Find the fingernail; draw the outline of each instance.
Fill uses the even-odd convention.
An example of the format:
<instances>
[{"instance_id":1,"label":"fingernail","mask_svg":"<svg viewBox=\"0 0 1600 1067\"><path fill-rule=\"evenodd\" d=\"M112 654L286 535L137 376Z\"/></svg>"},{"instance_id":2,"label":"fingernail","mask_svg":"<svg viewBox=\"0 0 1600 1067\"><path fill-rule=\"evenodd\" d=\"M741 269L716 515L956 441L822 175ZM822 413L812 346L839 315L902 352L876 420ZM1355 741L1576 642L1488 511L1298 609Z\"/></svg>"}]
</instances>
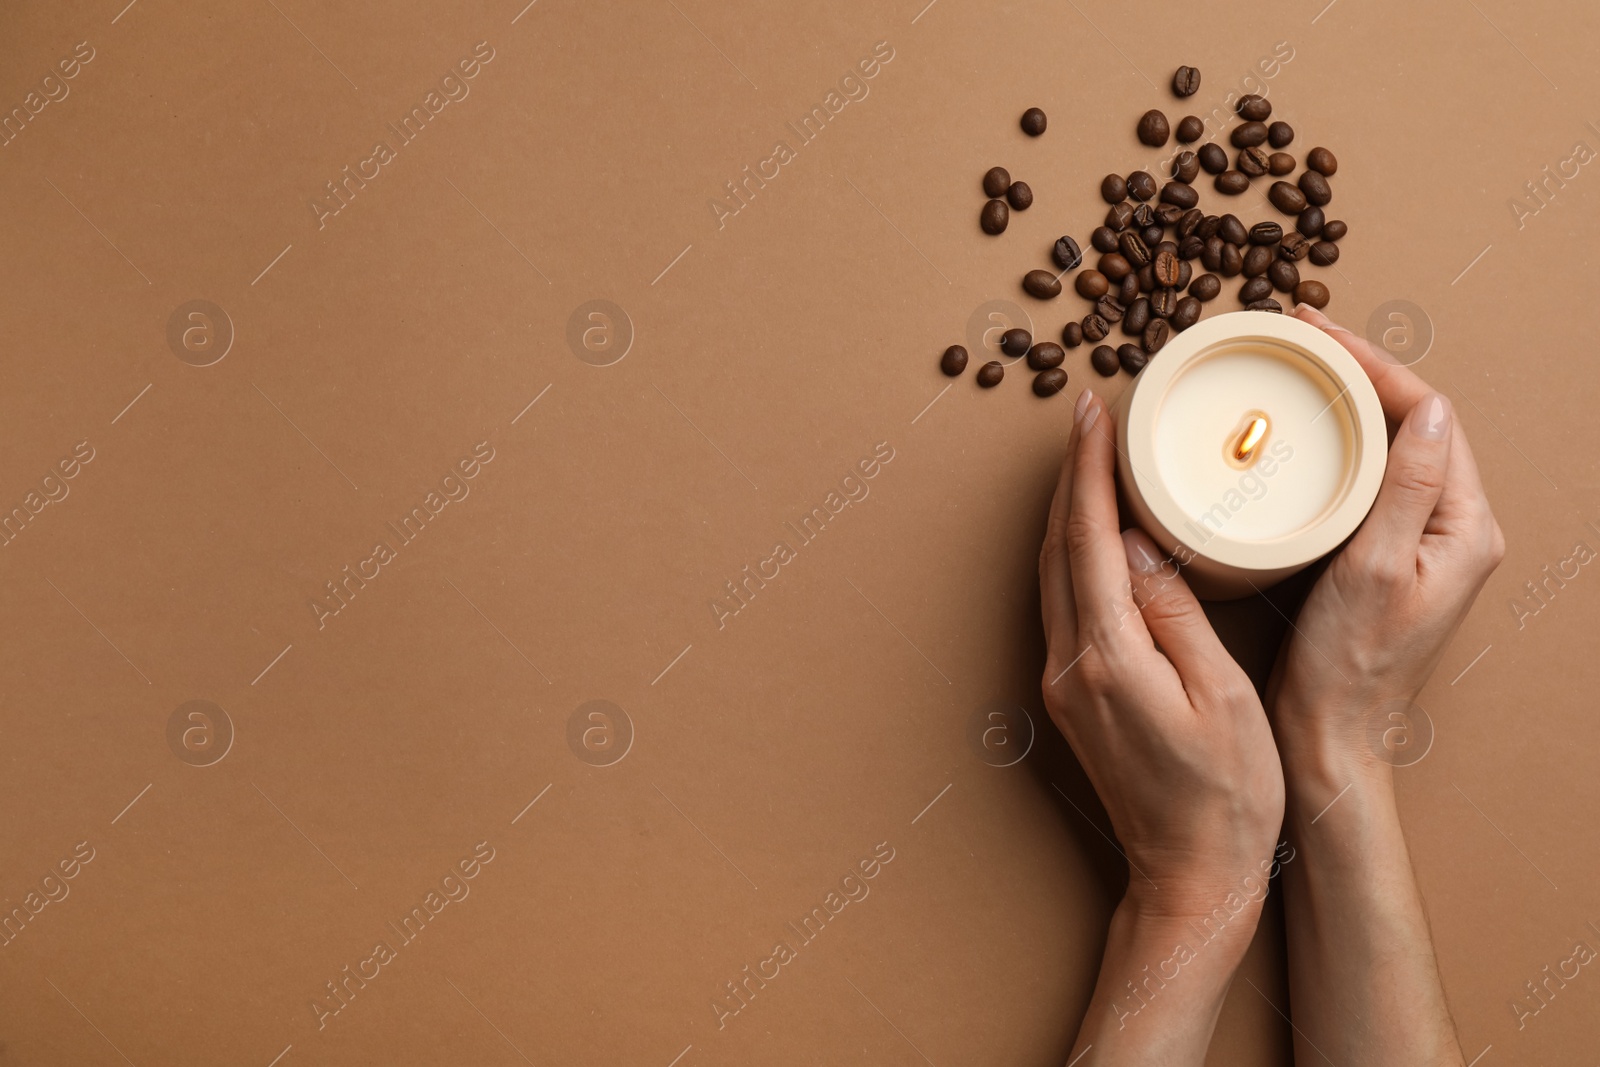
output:
<instances>
[{"instance_id":1,"label":"fingernail","mask_svg":"<svg viewBox=\"0 0 1600 1067\"><path fill-rule=\"evenodd\" d=\"M1163 563L1160 553L1153 541L1143 531L1136 528L1125 529L1121 534L1129 567L1134 572L1141 575L1153 574L1161 570Z\"/></svg>"},{"instance_id":2,"label":"fingernail","mask_svg":"<svg viewBox=\"0 0 1600 1067\"><path fill-rule=\"evenodd\" d=\"M1452 407L1447 397L1434 391L1424 398L1413 412L1408 422L1411 429L1417 436L1434 441L1442 440L1449 434L1452 420Z\"/></svg>"},{"instance_id":3,"label":"fingernail","mask_svg":"<svg viewBox=\"0 0 1600 1067\"><path fill-rule=\"evenodd\" d=\"M1074 410L1074 425L1082 423L1086 411L1094 399L1093 389L1085 388L1077 399Z\"/></svg>"},{"instance_id":4,"label":"fingernail","mask_svg":"<svg viewBox=\"0 0 1600 1067\"><path fill-rule=\"evenodd\" d=\"M1350 334L1349 330L1332 322L1323 312L1304 303L1298 303L1291 313L1296 317L1329 333L1337 333Z\"/></svg>"}]
</instances>

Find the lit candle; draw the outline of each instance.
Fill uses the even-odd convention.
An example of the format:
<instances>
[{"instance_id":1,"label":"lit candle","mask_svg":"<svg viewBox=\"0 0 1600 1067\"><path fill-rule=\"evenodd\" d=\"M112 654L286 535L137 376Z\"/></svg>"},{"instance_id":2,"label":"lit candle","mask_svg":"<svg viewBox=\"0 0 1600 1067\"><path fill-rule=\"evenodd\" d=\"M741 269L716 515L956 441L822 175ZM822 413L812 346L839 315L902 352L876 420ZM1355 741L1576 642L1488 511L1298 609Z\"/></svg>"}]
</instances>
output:
<instances>
[{"instance_id":1,"label":"lit candle","mask_svg":"<svg viewBox=\"0 0 1600 1067\"><path fill-rule=\"evenodd\" d=\"M1195 594L1208 599L1232 599L1265 589L1333 550L1354 531L1373 505L1388 457L1385 422L1377 394L1355 358L1323 331L1288 315L1246 311L1213 316L1176 336L1139 374L1117 403L1119 486L1132 519L1181 565Z\"/></svg>"}]
</instances>

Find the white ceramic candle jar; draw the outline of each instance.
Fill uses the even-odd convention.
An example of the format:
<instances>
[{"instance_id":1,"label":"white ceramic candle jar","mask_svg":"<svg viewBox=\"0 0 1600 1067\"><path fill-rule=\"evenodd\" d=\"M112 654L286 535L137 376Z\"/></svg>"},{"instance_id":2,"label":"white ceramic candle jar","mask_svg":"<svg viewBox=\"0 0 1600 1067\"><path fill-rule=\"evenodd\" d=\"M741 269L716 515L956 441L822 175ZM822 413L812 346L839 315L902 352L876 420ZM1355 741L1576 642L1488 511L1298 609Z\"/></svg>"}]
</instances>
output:
<instances>
[{"instance_id":1,"label":"white ceramic candle jar","mask_svg":"<svg viewBox=\"0 0 1600 1067\"><path fill-rule=\"evenodd\" d=\"M1329 553L1353 533L1372 507L1388 458L1384 415L1374 388L1356 360L1326 332L1288 315L1244 310L1208 318L1174 337L1137 376L1116 405L1119 488L1129 515L1179 564L1196 595L1208 599L1235 599L1269 587Z\"/></svg>"}]
</instances>

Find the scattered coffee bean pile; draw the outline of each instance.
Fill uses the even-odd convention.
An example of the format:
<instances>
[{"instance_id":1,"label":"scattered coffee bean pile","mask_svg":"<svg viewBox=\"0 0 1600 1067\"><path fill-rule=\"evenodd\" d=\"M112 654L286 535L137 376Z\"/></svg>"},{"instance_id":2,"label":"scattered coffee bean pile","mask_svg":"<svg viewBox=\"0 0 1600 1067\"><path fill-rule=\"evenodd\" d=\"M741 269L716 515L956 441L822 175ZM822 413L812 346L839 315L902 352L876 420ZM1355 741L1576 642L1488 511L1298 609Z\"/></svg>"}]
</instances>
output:
<instances>
[{"instance_id":1,"label":"scattered coffee bean pile","mask_svg":"<svg viewBox=\"0 0 1600 1067\"><path fill-rule=\"evenodd\" d=\"M1063 293L1062 276L1076 269L1071 288L1093 306L1081 320L1066 323L1061 342L1035 341L1025 329L1004 332L1000 348L1007 356L1027 358L1037 396L1048 397L1064 390L1066 350L1094 343L1089 362L1099 375L1137 374L1171 337L1199 321L1204 306L1221 294L1223 279L1244 276L1237 298L1246 309L1283 312L1277 293L1320 309L1330 302L1328 286L1300 274L1300 263L1329 267L1337 261L1346 223L1326 216L1338 160L1328 148L1312 147L1297 181L1287 181L1299 164L1287 150L1297 133L1286 121L1269 121L1273 107L1264 97L1249 93L1235 103L1240 122L1228 135L1235 157L1214 140L1172 157L1170 179L1163 183L1145 170L1105 176L1099 189L1110 210L1088 239L1098 258L1093 268L1085 267L1083 249L1071 235L1057 238L1049 253L1058 271L1036 269L1025 272L1021 286L1030 297L1051 301ZM1293 225L1269 219L1248 226L1233 213L1209 214L1200 208L1196 183L1202 171L1213 176L1212 186L1222 196L1241 196L1259 178L1271 180L1266 200ZM997 165L983 176L982 187L988 199L980 214L980 227L991 236L1005 232L1011 213L1033 205L1033 190ZM1205 134L1205 122L1193 115L1181 118L1174 129L1163 111L1151 108L1140 117L1134 130L1141 144L1162 149L1175 134L1179 144L1194 144ZM1174 73L1171 90L1181 99L1198 92L1201 72L1185 65ZM953 345L941 356L941 370L951 377L963 374L970 356L965 346ZM978 385L989 389L1004 380L1005 364L993 359L977 370ZM1047 130L1045 112L1030 107L1020 119L1024 132L1037 138ZM1116 327L1131 341L1115 346L1106 342Z\"/></svg>"}]
</instances>

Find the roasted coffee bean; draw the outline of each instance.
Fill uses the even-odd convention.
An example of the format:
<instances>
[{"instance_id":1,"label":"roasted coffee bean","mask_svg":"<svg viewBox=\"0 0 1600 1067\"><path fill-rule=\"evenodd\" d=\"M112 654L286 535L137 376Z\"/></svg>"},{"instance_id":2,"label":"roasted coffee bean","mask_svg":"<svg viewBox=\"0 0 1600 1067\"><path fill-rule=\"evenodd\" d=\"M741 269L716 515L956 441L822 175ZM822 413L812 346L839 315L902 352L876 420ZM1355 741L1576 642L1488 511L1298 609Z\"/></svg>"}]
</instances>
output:
<instances>
[{"instance_id":1,"label":"roasted coffee bean","mask_svg":"<svg viewBox=\"0 0 1600 1067\"><path fill-rule=\"evenodd\" d=\"M1173 181L1168 183L1162 188L1161 195L1162 202L1173 205L1185 210L1192 208L1198 203L1199 194L1192 186L1183 181Z\"/></svg>"},{"instance_id":2,"label":"roasted coffee bean","mask_svg":"<svg viewBox=\"0 0 1600 1067\"><path fill-rule=\"evenodd\" d=\"M1150 295L1150 303L1151 313L1160 318L1169 318L1176 310L1178 299L1176 291L1171 288L1160 288Z\"/></svg>"},{"instance_id":3,"label":"roasted coffee bean","mask_svg":"<svg viewBox=\"0 0 1600 1067\"><path fill-rule=\"evenodd\" d=\"M1268 269L1267 276L1271 281L1274 288L1283 293L1291 293L1300 281L1298 270L1294 262L1280 258L1272 262Z\"/></svg>"},{"instance_id":4,"label":"roasted coffee bean","mask_svg":"<svg viewBox=\"0 0 1600 1067\"><path fill-rule=\"evenodd\" d=\"M1283 235L1283 228L1279 223L1271 221L1263 221L1252 226L1249 232L1249 240L1252 245L1262 245L1269 246L1276 245L1281 239Z\"/></svg>"},{"instance_id":5,"label":"roasted coffee bean","mask_svg":"<svg viewBox=\"0 0 1600 1067\"><path fill-rule=\"evenodd\" d=\"M1219 232L1222 220L1220 216L1214 215L1206 215L1194 232L1203 239L1208 239Z\"/></svg>"},{"instance_id":6,"label":"roasted coffee bean","mask_svg":"<svg viewBox=\"0 0 1600 1067\"><path fill-rule=\"evenodd\" d=\"M1110 331L1110 326L1104 318L1095 313L1091 313L1082 320L1082 327L1084 336L1087 341L1096 342L1103 340Z\"/></svg>"},{"instance_id":7,"label":"roasted coffee bean","mask_svg":"<svg viewBox=\"0 0 1600 1067\"><path fill-rule=\"evenodd\" d=\"M1052 299L1061 293L1061 285L1056 275L1044 270L1032 270L1025 275L1022 281L1023 288L1030 295L1040 299Z\"/></svg>"},{"instance_id":8,"label":"roasted coffee bean","mask_svg":"<svg viewBox=\"0 0 1600 1067\"><path fill-rule=\"evenodd\" d=\"M1322 282L1314 280L1305 280L1298 283L1293 290L1293 297L1296 302L1306 304L1314 308L1320 309L1326 307L1330 300L1330 293L1327 287Z\"/></svg>"},{"instance_id":9,"label":"roasted coffee bean","mask_svg":"<svg viewBox=\"0 0 1600 1067\"><path fill-rule=\"evenodd\" d=\"M1176 287L1181 290L1187 286L1193 276L1193 269L1190 263L1186 261L1180 261L1179 272Z\"/></svg>"},{"instance_id":10,"label":"roasted coffee bean","mask_svg":"<svg viewBox=\"0 0 1600 1067\"><path fill-rule=\"evenodd\" d=\"M1011 180L1009 173L1005 168L996 166L986 172L982 182L984 193L991 198L997 198L1002 197L1010 186Z\"/></svg>"},{"instance_id":11,"label":"roasted coffee bean","mask_svg":"<svg viewBox=\"0 0 1600 1067\"><path fill-rule=\"evenodd\" d=\"M1246 310L1263 311L1281 314L1284 310L1277 299L1267 298L1252 303L1246 306Z\"/></svg>"},{"instance_id":12,"label":"roasted coffee bean","mask_svg":"<svg viewBox=\"0 0 1600 1067\"><path fill-rule=\"evenodd\" d=\"M1120 304L1125 308L1131 305L1139 296L1140 288L1137 276L1131 273L1124 278L1115 294Z\"/></svg>"},{"instance_id":13,"label":"roasted coffee bean","mask_svg":"<svg viewBox=\"0 0 1600 1067\"><path fill-rule=\"evenodd\" d=\"M1242 251L1238 245L1225 242L1220 260L1218 271L1224 277L1233 277L1238 275L1242 272L1244 259Z\"/></svg>"},{"instance_id":14,"label":"roasted coffee bean","mask_svg":"<svg viewBox=\"0 0 1600 1067\"><path fill-rule=\"evenodd\" d=\"M1273 148L1282 148L1287 146L1293 141L1295 132L1290 124L1282 121L1271 122L1268 128L1268 141Z\"/></svg>"},{"instance_id":15,"label":"roasted coffee bean","mask_svg":"<svg viewBox=\"0 0 1600 1067\"><path fill-rule=\"evenodd\" d=\"M1332 200L1332 190L1325 176L1315 171L1305 171L1298 179L1299 188L1303 195L1306 202L1314 206L1324 206Z\"/></svg>"},{"instance_id":16,"label":"roasted coffee bean","mask_svg":"<svg viewBox=\"0 0 1600 1067\"><path fill-rule=\"evenodd\" d=\"M1323 226L1321 237L1328 241L1339 241L1347 234L1347 224L1341 220L1328 220Z\"/></svg>"},{"instance_id":17,"label":"roasted coffee bean","mask_svg":"<svg viewBox=\"0 0 1600 1067\"><path fill-rule=\"evenodd\" d=\"M1244 245L1248 239L1248 230L1237 216L1230 213L1222 216L1216 233L1226 242L1238 245Z\"/></svg>"},{"instance_id":18,"label":"roasted coffee bean","mask_svg":"<svg viewBox=\"0 0 1600 1067\"><path fill-rule=\"evenodd\" d=\"M1264 123L1257 121L1251 121L1234 128L1230 136L1230 141L1235 148L1244 148L1259 145L1266 141L1268 134L1267 127Z\"/></svg>"},{"instance_id":19,"label":"roasted coffee bean","mask_svg":"<svg viewBox=\"0 0 1600 1067\"><path fill-rule=\"evenodd\" d=\"M1175 231L1180 240L1196 234L1205 217L1204 212L1197 208L1193 208L1184 212L1179 218L1175 227Z\"/></svg>"},{"instance_id":20,"label":"roasted coffee bean","mask_svg":"<svg viewBox=\"0 0 1600 1067\"><path fill-rule=\"evenodd\" d=\"M1172 84L1173 92L1179 97L1188 97L1193 95L1198 91L1201 81L1201 75L1197 68L1190 66L1180 66L1174 73Z\"/></svg>"},{"instance_id":21,"label":"roasted coffee bean","mask_svg":"<svg viewBox=\"0 0 1600 1067\"><path fill-rule=\"evenodd\" d=\"M1137 344L1122 344L1117 350L1118 359L1121 369L1132 375L1137 375L1148 363L1148 355Z\"/></svg>"},{"instance_id":22,"label":"roasted coffee bean","mask_svg":"<svg viewBox=\"0 0 1600 1067\"><path fill-rule=\"evenodd\" d=\"M1030 368L1040 371L1059 366L1065 360L1065 351L1061 346L1052 342L1044 341L1036 343L1030 347L1027 356L1027 361Z\"/></svg>"},{"instance_id":23,"label":"roasted coffee bean","mask_svg":"<svg viewBox=\"0 0 1600 1067\"><path fill-rule=\"evenodd\" d=\"M1142 116L1137 126L1137 137L1143 144L1154 147L1164 146L1170 138L1170 128L1166 116L1158 109L1151 109Z\"/></svg>"},{"instance_id":24,"label":"roasted coffee bean","mask_svg":"<svg viewBox=\"0 0 1600 1067\"><path fill-rule=\"evenodd\" d=\"M1097 251L1104 252L1114 251L1117 246L1117 233L1108 226L1101 226L1093 230L1091 234L1091 244Z\"/></svg>"},{"instance_id":25,"label":"roasted coffee bean","mask_svg":"<svg viewBox=\"0 0 1600 1067\"><path fill-rule=\"evenodd\" d=\"M1145 228L1140 234L1143 238L1147 247L1160 242L1164 232L1163 227L1157 222Z\"/></svg>"},{"instance_id":26,"label":"roasted coffee bean","mask_svg":"<svg viewBox=\"0 0 1600 1067\"><path fill-rule=\"evenodd\" d=\"M1010 210L1005 200L994 199L987 202L982 210L980 217L980 225L987 234L996 235L1003 233L1008 226Z\"/></svg>"},{"instance_id":27,"label":"roasted coffee bean","mask_svg":"<svg viewBox=\"0 0 1600 1067\"><path fill-rule=\"evenodd\" d=\"M1162 250L1158 252L1153 261L1153 274L1158 285L1165 287L1176 286L1179 277L1181 260L1175 251Z\"/></svg>"},{"instance_id":28,"label":"roasted coffee bean","mask_svg":"<svg viewBox=\"0 0 1600 1067\"><path fill-rule=\"evenodd\" d=\"M1110 377L1115 375L1120 367L1116 350L1108 345L1100 345L1095 348L1091 354L1091 365L1096 372L1103 377Z\"/></svg>"},{"instance_id":29,"label":"roasted coffee bean","mask_svg":"<svg viewBox=\"0 0 1600 1067\"><path fill-rule=\"evenodd\" d=\"M1139 234L1130 231L1122 234L1119 239L1119 247L1122 254L1134 269L1143 268L1150 260L1149 249L1144 240Z\"/></svg>"},{"instance_id":30,"label":"roasted coffee bean","mask_svg":"<svg viewBox=\"0 0 1600 1067\"><path fill-rule=\"evenodd\" d=\"M1122 329L1125 335L1132 337L1140 336L1152 317L1150 302L1148 298L1140 297L1129 305L1122 322Z\"/></svg>"},{"instance_id":31,"label":"roasted coffee bean","mask_svg":"<svg viewBox=\"0 0 1600 1067\"><path fill-rule=\"evenodd\" d=\"M1027 183L1019 180L1013 182L1006 192L1006 198L1012 208L1019 211L1025 210L1033 204L1033 197L1031 188Z\"/></svg>"},{"instance_id":32,"label":"roasted coffee bean","mask_svg":"<svg viewBox=\"0 0 1600 1067\"><path fill-rule=\"evenodd\" d=\"M1134 210L1131 222L1133 227L1141 230L1150 226L1155 223L1155 206L1148 204L1140 204Z\"/></svg>"},{"instance_id":33,"label":"roasted coffee bean","mask_svg":"<svg viewBox=\"0 0 1600 1067\"><path fill-rule=\"evenodd\" d=\"M1178 124L1175 132L1177 140L1182 143L1193 143L1199 140L1204 132L1204 124L1198 117L1190 115L1183 118Z\"/></svg>"},{"instance_id":34,"label":"roasted coffee bean","mask_svg":"<svg viewBox=\"0 0 1600 1067\"><path fill-rule=\"evenodd\" d=\"M1293 184L1281 180L1273 183L1268 192L1268 198L1282 213L1296 215L1307 207L1308 197Z\"/></svg>"},{"instance_id":35,"label":"roasted coffee bean","mask_svg":"<svg viewBox=\"0 0 1600 1067\"><path fill-rule=\"evenodd\" d=\"M1082 251L1076 240L1069 236L1064 235L1056 240L1052 248L1052 258L1058 267L1064 270L1073 270L1082 262L1083 256Z\"/></svg>"},{"instance_id":36,"label":"roasted coffee bean","mask_svg":"<svg viewBox=\"0 0 1600 1067\"><path fill-rule=\"evenodd\" d=\"M1081 324L1077 322L1069 322L1063 327L1062 336L1062 343L1067 348L1076 348L1082 344L1083 338Z\"/></svg>"},{"instance_id":37,"label":"roasted coffee bean","mask_svg":"<svg viewBox=\"0 0 1600 1067\"><path fill-rule=\"evenodd\" d=\"M1338 166L1336 158L1332 152L1322 147L1315 147L1306 155L1306 165L1310 170L1329 177L1335 174Z\"/></svg>"},{"instance_id":38,"label":"roasted coffee bean","mask_svg":"<svg viewBox=\"0 0 1600 1067\"><path fill-rule=\"evenodd\" d=\"M1278 250L1281 258L1297 262L1304 259L1309 253L1310 243L1304 236L1294 231L1289 231L1284 234Z\"/></svg>"},{"instance_id":39,"label":"roasted coffee bean","mask_svg":"<svg viewBox=\"0 0 1600 1067\"><path fill-rule=\"evenodd\" d=\"M1261 245L1252 245L1243 255L1243 272L1246 277L1257 277L1264 274L1275 259L1272 248Z\"/></svg>"},{"instance_id":40,"label":"roasted coffee bean","mask_svg":"<svg viewBox=\"0 0 1600 1067\"><path fill-rule=\"evenodd\" d=\"M1146 327L1141 340L1141 346L1146 353L1153 355L1161 350L1170 337L1172 332L1170 325L1163 319L1153 319Z\"/></svg>"},{"instance_id":41,"label":"roasted coffee bean","mask_svg":"<svg viewBox=\"0 0 1600 1067\"><path fill-rule=\"evenodd\" d=\"M1174 329L1180 331L1185 330L1196 323L1199 319L1202 312L1202 305L1200 300L1192 296L1186 296L1179 300L1175 311L1169 320Z\"/></svg>"},{"instance_id":42,"label":"roasted coffee bean","mask_svg":"<svg viewBox=\"0 0 1600 1067\"><path fill-rule=\"evenodd\" d=\"M1119 253L1113 252L1104 254L1098 259L1097 268L1109 281L1119 281L1131 273L1133 269L1126 257Z\"/></svg>"},{"instance_id":43,"label":"roasted coffee bean","mask_svg":"<svg viewBox=\"0 0 1600 1067\"><path fill-rule=\"evenodd\" d=\"M1097 299L1108 291L1108 281L1105 275L1097 270L1082 270L1077 274L1074 282L1077 293L1086 299L1093 300Z\"/></svg>"},{"instance_id":44,"label":"roasted coffee bean","mask_svg":"<svg viewBox=\"0 0 1600 1067\"><path fill-rule=\"evenodd\" d=\"M1227 170L1215 177L1214 186L1218 192L1227 195L1238 195L1243 193L1249 188L1250 182L1248 176L1237 170Z\"/></svg>"},{"instance_id":45,"label":"roasted coffee bean","mask_svg":"<svg viewBox=\"0 0 1600 1067\"><path fill-rule=\"evenodd\" d=\"M1024 356L1032 344L1032 336L1028 330L1019 327L1006 330L1001 336L1000 347L1005 354L1015 357Z\"/></svg>"},{"instance_id":46,"label":"roasted coffee bean","mask_svg":"<svg viewBox=\"0 0 1600 1067\"><path fill-rule=\"evenodd\" d=\"M1108 211L1105 220L1105 226L1114 231L1119 231L1128 227L1132 219L1134 209L1132 205L1126 202L1122 202L1112 206Z\"/></svg>"},{"instance_id":47,"label":"roasted coffee bean","mask_svg":"<svg viewBox=\"0 0 1600 1067\"><path fill-rule=\"evenodd\" d=\"M1259 146L1253 146L1241 150L1238 154L1235 167L1242 173L1249 177L1257 177L1267 174L1270 168L1270 155Z\"/></svg>"},{"instance_id":48,"label":"roasted coffee bean","mask_svg":"<svg viewBox=\"0 0 1600 1067\"><path fill-rule=\"evenodd\" d=\"M958 376L964 371L968 363L969 357L968 352L964 346L958 345L950 345L941 356L940 367L943 373L951 377Z\"/></svg>"},{"instance_id":49,"label":"roasted coffee bean","mask_svg":"<svg viewBox=\"0 0 1600 1067\"><path fill-rule=\"evenodd\" d=\"M1045 132L1047 125L1047 116L1042 110L1036 107L1031 107L1024 112L1020 120L1021 129L1030 136L1036 137Z\"/></svg>"},{"instance_id":50,"label":"roasted coffee bean","mask_svg":"<svg viewBox=\"0 0 1600 1067\"><path fill-rule=\"evenodd\" d=\"M1221 267L1223 252L1226 244L1220 236L1214 235L1206 240L1201 252L1201 261L1208 271L1218 271Z\"/></svg>"},{"instance_id":51,"label":"roasted coffee bean","mask_svg":"<svg viewBox=\"0 0 1600 1067\"><path fill-rule=\"evenodd\" d=\"M1313 244L1308 257L1311 263L1320 266L1329 266L1337 262L1339 255L1339 247L1337 243L1326 240L1322 240Z\"/></svg>"},{"instance_id":52,"label":"roasted coffee bean","mask_svg":"<svg viewBox=\"0 0 1600 1067\"><path fill-rule=\"evenodd\" d=\"M976 379L979 386L986 388L991 388L999 384L1004 375L1004 366L998 361L990 361L977 371Z\"/></svg>"},{"instance_id":53,"label":"roasted coffee bean","mask_svg":"<svg viewBox=\"0 0 1600 1067\"><path fill-rule=\"evenodd\" d=\"M1241 287L1239 293L1239 300L1241 304L1247 305L1253 302L1270 297L1273 290L1272 282L1265 277L1255 277L1246 281Z\"/></svg>"},{"instance_id":54,"label":"roasted coffee bean","mask_svg":"<svg viewBox=\"0 0 1600 1067\"><path fill-rule=\"evenodd\" d=\"M1095 305L1095 313L1099 315L1109 323L1118 323L1124 315L1124 307L1113 295L1109 293L1099 299Z\"/></svg>"},{"instance_id":55,"label":"roasted coffee bean","mask_svg":"<svg viewBox=\"0 0 1600 1067\"><path fill-rule=\"evenodd\" d=\"M1108 204L1115 204L1127 199L1127 182L1123 176L1116 174L1109 174L1102 180L1101 191L1101 196Z\"/></svg>"},{"instance_id":56,"label":"roasted coffee bean","mask_svg":"<svg viewBox=\"0 0 1600 1067\"><path fill-rule=\"evenodd\" d=\"M1188 294L1201 302L1208 302L1220 294L1221 280L1216 274L1206 273L1195 278L1188 287Z\"/></svg>"},{"instance_id":57,"label":"roasted coffee bean","mask_svg":"<svg viewBox=\"0 0 1600 1067\"><path fill-rule=\"evenodd\" d=\"M1323 231L1325 223L1325 216L1321 207L1309 206L1297 218L1296 229L1302 235L1308 238L1320 236Z\"/></svg>"},{"instance_id":58,"label":"roasted coffee bean","mask_svg":"<svg viewBox=\"0 0 1600 1067\"><path fill-rule=\"evenodd\" d=\"M1156 285L1154 281L1152 265L1147 263L1144 267L1140 268L1136 273L1140 285L1141 291L1148 293L1154 291Z\"/></svg>"},{"instance_id":59,"label":"roasted coffee bean","mask_svg":"<svg viewBox=\"0 0 1600 1067\"><path fill-rule=\"evenodd\" d=\"M1263 122L1270 116L1272 108L1270 102L1263 96L1256 94L1248 94L1239 98L1235 106L1237 112L1245 121Z\"/></svg>"},{"instance_id":60,"label":"roasted coffee bean","mask_svg":"<svg viewBox=\"0 0 1600 1067\"><path fill-rule=\"evenodd\" d=\"M1152 257L1164 251L1176 254L1178 246L1176 242L1169 239L1163 239L1158 241L1156 245L1152 247Z\"/></svg>"},{"instance_id":61,"label":"roasted coffee bean","mask_svg":"<svg viewBox=\"0 0 1600 1067\"><path fill-rule=\"evenodd\" d=\"M1283 152L1274 152L1269 156L1268 163L1269 173L1274 176L1284 176L1293 172L1296 167L1296 160L1291 154Z\"/></svg>"},{"instance_id":62,"label":"roasted coffee bean","mask_svg":"<svg viewBox=\"0 0 1600 1067\"><path fill-rule=\"evenodd\" d=\"M1197 158L1201 166L1207 173L1220 174L1227 169L1228 161L1226 151L1218 144L1213 142L1203 145L1197 152Z\"/></svg>"},{"instance_id":63,"label":"roasted coffee bean","mask_svg":"<svg viewBox=\"0 0 1600 1067\"><path fill-rule=\"evenodd\" d=\"M1172 176L1175 180L1187 183L1192 183L1198 175L1200 168L1196 153L1185 149L1174 156L1171 169Z\"/></svg>"},{"instance_id":64,"label":"roasted coffee bean","mask_svg":"<svg viewBox=\"0 0 1600 1067\"><path fill-rule=\"evenodd\" d=\"M1191 235L1184 238L1179 245L1179 256L1185 260L1192 260L1200 256L1204 249L1206 242L1196 235Z\"/></svg>"},{"instance_id":65,"label":"roasted coffee bean","mask_svg":"<svg viewBox=\"0 0 1600 1067\"><path fill-rule=\"evenodd\" d=\"M1155 211L1155 222L1163 227L1176 225L1185 213L1185 209L1169 202L1159 205Z\"/></svg>"},{"instance_id":66,"label":"roasted coffee bean","mask_svg":"<svg viewBox=\"0 0 1600 1067\"><path fill-rule=\"evenodd\" d=\"M1035 394L1040 397L1051 397L1062 391L1066 386L1068 377L1067 372L1059 368L1052 368L1043 371L1036 375L1032 387Z\"/></svg>"},{"instance_id":67,"label":"roasted coffee bean","mask_svg":"<svg viewBox=\"0 0 1600 1067\"><path fill-rule=\"evenodd\" d=\"M1132 199L1140 201L1148 201L1156 196L1158 189L1158 184L1152 175L1144 171L1136 171L1127 175L1126 182L1128 194Z\"/></svg>"}]
</instances>

